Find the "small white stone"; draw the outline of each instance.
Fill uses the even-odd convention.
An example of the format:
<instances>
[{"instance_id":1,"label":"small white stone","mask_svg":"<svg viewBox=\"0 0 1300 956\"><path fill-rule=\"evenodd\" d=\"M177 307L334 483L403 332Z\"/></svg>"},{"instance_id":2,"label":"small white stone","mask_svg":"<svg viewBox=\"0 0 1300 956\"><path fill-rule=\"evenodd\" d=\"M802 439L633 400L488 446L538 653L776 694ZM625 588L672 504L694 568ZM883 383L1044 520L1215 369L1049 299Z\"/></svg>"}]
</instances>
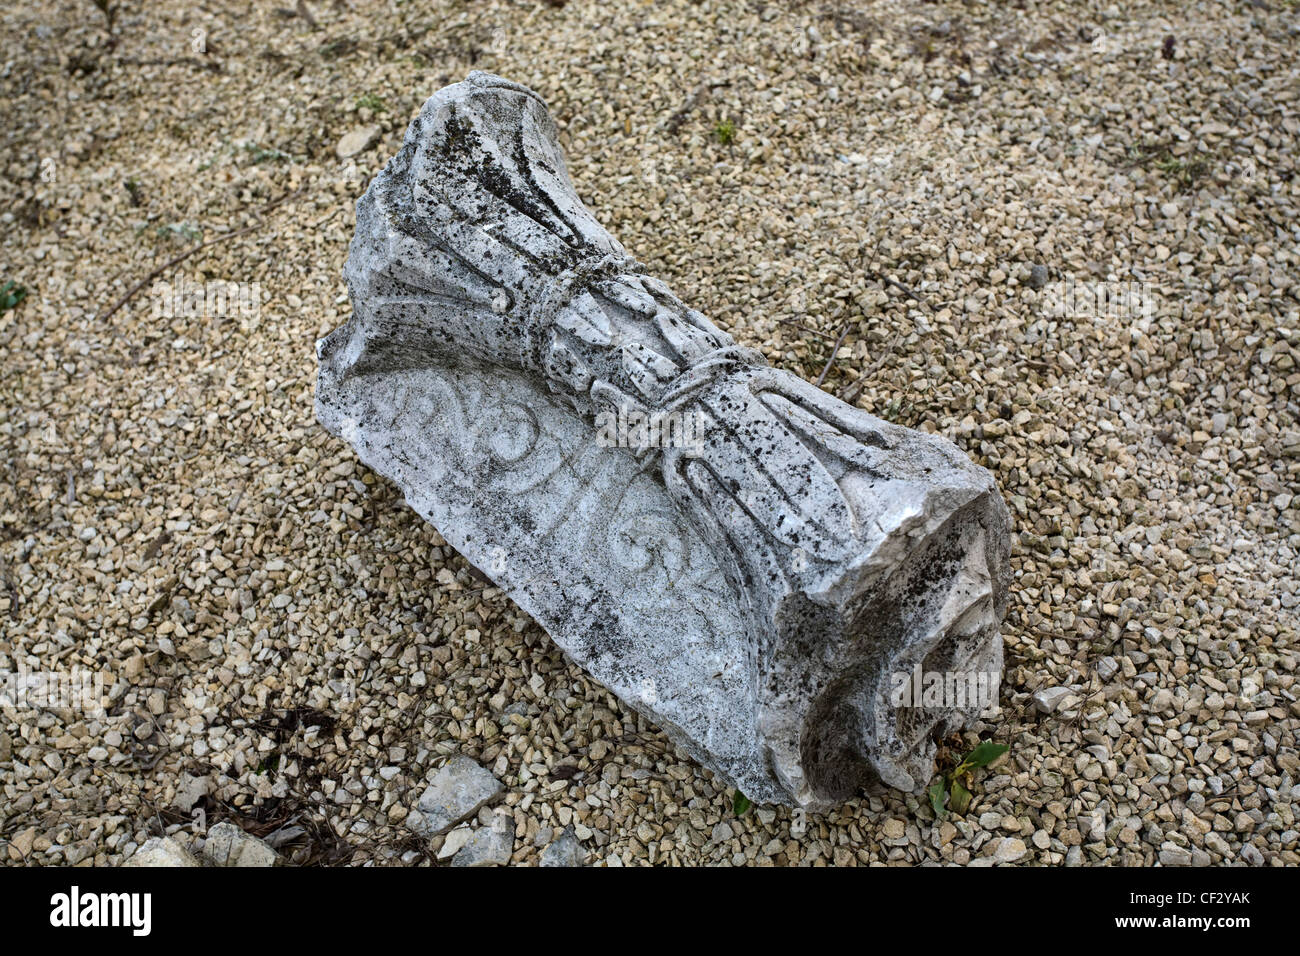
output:
<instances>
[{"instance_id":1,"label":"small white stone","mask_svg":"<svg viewBox=\"0 0 1300 956\"><path fill-rule=\"evenodd\" d=\"M371 147L382 133L378 126L368 126L350 131L341 138L336 146L336 153L340 159L345 159L359 154Z\"/></svg>"},{"instance_id":2,"label":"small white stone","mask_svg":"<svg viewBox=\"0 0 1300 956\"><path fill-rule=\"evenodd\" d=\"M458 867L477 867L509 864L511 858L514 840L513 821L504 815L496 815L489 824L478 828L455 856L451 865Z\"/></svg>"},{"instance_id":3,"label":"small white stone","mask_svg":"<svg viewBox=\"0 0 1300 956\"><path fill-rule=\"evenodd\" d=\"M460 827L447 833L442 846L436 854L438 859L442 860L449 859L467 844L473 835L473 830L468 827Z\"/></svg>"},{"instance_id":4,"label":"small white stone","mask_svg":"<svg viewBox=\"0 0 1300 956\"><path fill-rule=\"evenodd\" d=\"M201 867L200 862L180 843L172 837L155 838L146 841L123 865L129 867Z\"/></svg>"},{"instance_id":5,"label":"small white stone","mask_svg":"<svg viewBox=\"0 0 1300 956\"><path fill-rule=\"evenodd\" d=\"M543 867L575 867L584 865L586 855L586 851L578 841L572 828L566 827L540 854L539 865Z\"/></svg>"},{"instance_id":6,"label":"small white stone","mask_svg":"<svg viewBox=\"0 0 1300 956\"><path fill-rule=\"evenodd\" d=\"M1017 837L1004 837L997 842L992 856L996 861L1005 863L1016 862L1025 856L1028 851L1024 841Z\"/></svg>"},{"instance_id":7,"label":"small white stone","mask_svg":"<svg viewBox=\"0 0 1300 956\"><path fill-rule=\"evenodd\" d=\"M278 858L275 850L259 839L247 833L237 826L227 821L222 821L209 828L205 840L203 853L214 865L222 867L269 867L274 865Z\"/></svg>"},{"instance_id":8,"label":"small white stone","mask_svg":"<svg viewBox=\"0 0 1300 956\"><path fill-rule=\"evenodd\" d=\"M1062 701L1072 693L1071 689L1067 687L1056 686L1042 689L1032 694L1032 700L1036 709L1045 714L1051 714L1061 705Z\"/></svg>"},{"instance_id":9,"label":"small white stone","mask_svg":"<svg viewBox=\"0 0 1300 956\"><path fill-rule=\"evenodd\" d=\"M475 814L486 804L498 797L503 791L502 784L489 772L468 757L457 755L449 760L435 775L417 803L416 812L407 817L406 826L418 834L431 837L444 832Z\"/></svg>"}]
</instances>

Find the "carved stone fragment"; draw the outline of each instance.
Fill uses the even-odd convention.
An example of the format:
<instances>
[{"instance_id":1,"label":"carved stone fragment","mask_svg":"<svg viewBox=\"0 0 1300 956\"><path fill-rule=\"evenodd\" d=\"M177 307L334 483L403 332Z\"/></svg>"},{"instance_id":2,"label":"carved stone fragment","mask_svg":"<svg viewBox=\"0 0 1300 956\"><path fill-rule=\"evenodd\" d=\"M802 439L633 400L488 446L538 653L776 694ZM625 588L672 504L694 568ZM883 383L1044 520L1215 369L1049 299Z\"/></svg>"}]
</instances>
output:
<instances>
[{"instance_id":1,"label":"carved stone fragment","mask_svg":"<svg viewBox=\"0 0 1300 956\"><path fill-rule=\"evenodd\" d=\"M999 630L1008 584L1008 515L991 476L942 438L895 426L847 405L739 345L643 269L580 203L569 179L552 120L536 93L494 75L478 73L433 95L410 127L403 147L358 202L356 231L345 270L354 315L319 343L318 417L371 467L400 484L411 506L539 622L565 651L628 704L652 718L685 750L755 800L823 809L875 781L916 792L932 777L936 735L964 725L996 698L1003 659Z\"/></svg>"}]
</instances>

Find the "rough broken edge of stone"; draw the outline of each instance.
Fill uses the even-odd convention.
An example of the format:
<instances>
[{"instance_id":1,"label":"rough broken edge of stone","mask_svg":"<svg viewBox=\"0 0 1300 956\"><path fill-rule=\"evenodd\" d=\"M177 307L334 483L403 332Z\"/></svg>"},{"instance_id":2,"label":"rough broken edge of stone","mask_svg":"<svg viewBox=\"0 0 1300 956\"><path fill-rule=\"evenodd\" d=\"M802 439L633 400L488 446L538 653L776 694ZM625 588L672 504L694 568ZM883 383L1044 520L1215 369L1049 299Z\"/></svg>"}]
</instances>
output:
<instances>
[{"instance_id":1,"label":"rough broken edge of stone","mask_svg":"<svg viewBox=\"0 0 1300 956\"><path fill-rule=\"evenodd\" d=\"M926 585L926 571L939 553L961 555L935 587L919 592L924 616L917 626L935 639L855 650L856 632L831 648L775 648L788 657L774 665L746 616L734 569L717 555L717 534L700 535L674 499L625 451L595 446L589 426L568 402L525 373L463 357L446 364L422 352L357 373L347 364L376 344L364 324L369 276L387 274L386 243L406 241L395 223L410 210L381 211L379 188L411 159L456 97L520 93L532 135L552 138L538 146L558 168L547 172L569 190L558 199L602 248L621 251L571 193L551 121L534 93L499 78L478 74L432 97L407 134L407 143L361 199L347 273L354 318L320 343L317 414L324 425L354 446L363 462L400 484L413 508L540 623L566 652L629 705L653 718L687 752L757 800L821 808L844 798L868 778L866 762L889 784L919 791L932 771L935 735L963 726L977 713L956 708L939 715L902 714L884 700L884 679L923 664L1001 673L1001 640L996 628L1005 607L1009 549L1007 512L991 478L944 439L896 427L841 403L782 372L782 388L889 452L894 475L884 506L859 496L885 535L876 551L864 555L862 583L876 577L883 597L863 596L863 607L887 614L909 614L906 589ZM795 688L812 673L817 699L777 705L754 692L764 672ZM533 465L548 455L574 469L574 480L554 482ZM907 753L872 751L870 740L903 738L911 720ZM854 673L856 653L871 659L870 679ZM809 759L831 768L815 780L804 773ZM629 553L647 558L643 567L615 567ZM547 545L532 530L564 531ZM519 455L518 426L530 432ZM936 653L952 633L957 644ZM492 120L509 126L508 110Z\"/></svg>"}]
</instances>

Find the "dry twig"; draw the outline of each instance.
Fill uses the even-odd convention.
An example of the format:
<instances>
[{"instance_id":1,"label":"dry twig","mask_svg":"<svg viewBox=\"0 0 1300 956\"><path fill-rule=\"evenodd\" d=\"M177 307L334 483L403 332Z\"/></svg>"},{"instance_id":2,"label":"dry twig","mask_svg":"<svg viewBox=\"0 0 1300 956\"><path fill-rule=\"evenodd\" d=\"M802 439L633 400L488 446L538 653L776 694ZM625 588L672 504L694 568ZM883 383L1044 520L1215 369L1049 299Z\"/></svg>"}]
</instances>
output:
<instances>
[{"instance_id":1,"label":"dry twig","mask_svg":"<svg viewBox=\"0 0 1300 956\"><path fill-rule=\"evenodd\" d=\"M249 233L260 225L260 217L290 199L294 198L302 193L301 189L292 193L288 193L260 209L256 214L259 221L236 230L228 231L198 244L166 261L151 271L134 285L110 307L100 313L96 318L96 322L101 322L112 316L152 280L194 254L206 248Z\"/></svg>"}]
</instances>

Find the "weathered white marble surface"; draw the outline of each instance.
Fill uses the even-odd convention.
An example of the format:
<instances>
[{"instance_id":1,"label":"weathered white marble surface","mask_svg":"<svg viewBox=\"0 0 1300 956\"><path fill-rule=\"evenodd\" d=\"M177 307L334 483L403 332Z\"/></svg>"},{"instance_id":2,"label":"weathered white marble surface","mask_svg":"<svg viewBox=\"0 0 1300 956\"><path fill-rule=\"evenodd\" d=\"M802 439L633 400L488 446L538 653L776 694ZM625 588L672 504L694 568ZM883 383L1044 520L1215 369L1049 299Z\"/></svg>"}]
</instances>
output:
<instances>
[{"instance_id":1,"label":"weathered white marble surface","mask_svg":"<svg viewBox=\"0 0 1300 956\"><path fill-rule=\"evenodd\" d=\"M561 647L626 702L655 719L684 749L756 800L819 808L834 804L875 780L915 792L933 772L933 733L968 722L979 706L895 706L890 693L899 673L1002 672L1001 622L1008 578L1008 516L991 476L944 439L885 423L764 362L652 279L591 216L572 190L550 116L535 93L496 76L477 73L433 95L408 131L405 144L362 198L345 274L353 303L351 321L319 342L317 414L326 427L353 445L364 462L401 485L411 505L542 624Z\"/></svg>"}]
</instances>

